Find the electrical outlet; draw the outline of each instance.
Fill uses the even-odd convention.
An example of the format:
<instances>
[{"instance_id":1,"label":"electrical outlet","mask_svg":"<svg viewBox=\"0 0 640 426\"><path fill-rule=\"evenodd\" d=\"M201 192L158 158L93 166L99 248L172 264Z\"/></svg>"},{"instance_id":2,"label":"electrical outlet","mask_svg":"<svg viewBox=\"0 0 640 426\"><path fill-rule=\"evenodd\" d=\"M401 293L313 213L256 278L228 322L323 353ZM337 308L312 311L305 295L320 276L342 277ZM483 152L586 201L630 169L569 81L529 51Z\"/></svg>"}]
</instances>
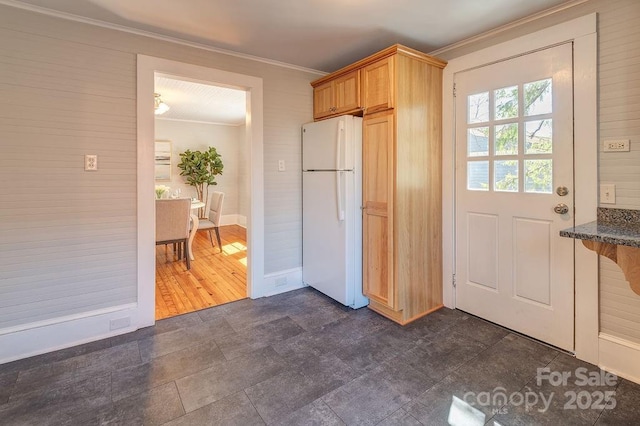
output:
<instances>
[{"instance_id":1,"label":"electrical outlet","mask_svg":"<svg viewBox=\"0 0 640 426\"><path fill-rule=\"evenodd\" d=\"M281 171L285 171L285 160L278 160L278 171L283 172Z\"/></svg>"},{"instance_id":2,"label":"electrical outlet","mask_svg":"<svg viewBox=\"0 0 640 426\"><path fill-rule=\"evenodd\" d=\"M97 155L85 155L85 171L97 171L98 169L97 159Z\"/></svg>"},{"instance_id":3,"label":"electrical outlet","mask_svg":"<svg viewBox=\"0 0 640 426\"><path fill-rule=\"evenodd\" d=\"M615 191L615 184L600 184L600 203L605 204L615 204L615 200L616 196Z\"/></svg>"},{"instance_id":4,"label":"electrical outlet","mask_svg":"<svg viewBox=\"0 0 640 426\"><path fill-rule=\"evenodd\" d=\"M124 318L112 319L110 322L110 330L115 330L128 327L131 325L131 318L129 317L122 317Z\"/></svg>"},{"instance_id":5,"label":"electrical outlet","mask_svg":"<svg viewBox=\"0 0 640 426\"><path fill-rule=\"evenodd\" d=\"M605 139L603 149L604 152L626 152L630 151L629 140L627 139Z\"/></svg>"}]
</instances>

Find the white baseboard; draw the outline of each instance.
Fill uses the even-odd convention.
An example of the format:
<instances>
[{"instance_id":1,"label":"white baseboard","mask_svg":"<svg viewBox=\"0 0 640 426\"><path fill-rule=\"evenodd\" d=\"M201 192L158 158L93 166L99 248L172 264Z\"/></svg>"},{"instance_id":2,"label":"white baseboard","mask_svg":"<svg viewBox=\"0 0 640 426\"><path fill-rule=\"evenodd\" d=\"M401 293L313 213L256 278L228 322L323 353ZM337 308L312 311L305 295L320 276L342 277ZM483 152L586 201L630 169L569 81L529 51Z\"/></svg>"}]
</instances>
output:
<instances>
[{"instance_id":1,"label":"white baseboard","mask_svg":"<svg viewBox=\"0 0 640 426\"><path fill-rule=\"evenodd\" d=\"M133 303L84 313L43 322L30 324L14 329L0 330L0 364L94 341L134 331L140 327L138 323L137 304Z\"/></svg>"},{"instance_id":2,"label":"white baseboard","mask_svg":"<svg viewBox=\"0 0 640 426\"><path fill-rule=\"evenodd\" d=\"M138 318L138 307L137 303L132 303L49 320L0 330L0 364L78 345L134 331L142 327ZM264 275L265 291L265 296L271 296L305 287L302 281L302 268L300 267Z\"/></svg>"},{"instance_id":3,"label":"white baseboard","mask_svg":"<svg viewBox=\"0 0 640 426\"><path fill-rule=\"evenodd\" d=\"M291 269L268 274L264 276L264 281L265 295L266 297L302 288L307 287L302 281L302 267Z\"/></svg>"},{"instance_id":4,"label":"white baseboard","mask_svg":"<svg viewBox=\"0 0 640 426\"><path fill-rule=\"evenodd\" d=\"M241 215L237 214L231 214L227 215L222 215L220 219L220 226L231 225L238 225L246 228L246 225L247 221L246 216Z\"/></svg>"},{"instance_id":5,"label":"white baseboard","mask_svg":"<svg viewBox=\"0 0 640 426\"><path fill-rule=\"evenodd\" d=\"M605 370L636 383L640 384L640 363L637 361L640 360L640 345L620 338L603 333L599 334L599 367Z\"/></svg>"}]
</instances>

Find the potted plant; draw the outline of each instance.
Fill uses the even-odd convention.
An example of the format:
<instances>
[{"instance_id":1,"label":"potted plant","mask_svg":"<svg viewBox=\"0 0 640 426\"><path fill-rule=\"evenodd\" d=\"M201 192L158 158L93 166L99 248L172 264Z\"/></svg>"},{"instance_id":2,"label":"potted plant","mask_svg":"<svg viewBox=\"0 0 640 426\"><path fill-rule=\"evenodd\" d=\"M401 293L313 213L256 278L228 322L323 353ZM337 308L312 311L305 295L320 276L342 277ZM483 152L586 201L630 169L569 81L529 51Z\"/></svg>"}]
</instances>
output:
<instances>
[{"instance_id":1,"label":"potted plant","mask_svg":"<svg viewBox=\"0 0 640 426\"><path fill-rule=\"evenodd\" d=\"M209 195L208 186L217 184L215 177L222 174L223 166L222 160L215 147L210 147L205 151L195 151L187 150L184 152L180 153L180 163L177 165L180 170L180 175L186 177L186 182L195 187L198 199L206 203Z\"/></svg>"}]
</instances>

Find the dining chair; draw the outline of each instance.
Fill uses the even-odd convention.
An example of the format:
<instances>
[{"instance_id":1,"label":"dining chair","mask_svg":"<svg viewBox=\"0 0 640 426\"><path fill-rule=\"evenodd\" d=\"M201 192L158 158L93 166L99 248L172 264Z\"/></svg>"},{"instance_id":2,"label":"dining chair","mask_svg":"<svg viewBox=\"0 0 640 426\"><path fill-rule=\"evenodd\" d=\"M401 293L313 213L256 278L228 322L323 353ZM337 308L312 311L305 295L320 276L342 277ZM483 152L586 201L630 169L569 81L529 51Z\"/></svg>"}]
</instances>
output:
<instances>
[{"instance_id":1,"label":"dining chair","mask_svg":"<svg viewBox=\"0 0 640 426\"><path fill-rule=\"evenodd\" d=\"M156 245L165 244L172 244L177 245L177 253L179 259L185 258L188 271L190 268L190 261L188 241L190 229L190 220L191 200L187 198L180 199L162 199L156 200Z\"/></svg>"},{"instance_id":2,"label":"dining chair","mask_svg":"<svg viewBox=\"0 0 640 426\"><path fill-rule=\"evenodd\" d=\"M203 230L208 230L212 248L214 245L212 235L212 231L215 230L217 241L221 253L222 251L221 240L219 230L221 213L224 199L224 193L220 192L213 192L210 198L208 215L204 218L200 219L198 226L198 231Z\"/></svg>"}]
</instances>

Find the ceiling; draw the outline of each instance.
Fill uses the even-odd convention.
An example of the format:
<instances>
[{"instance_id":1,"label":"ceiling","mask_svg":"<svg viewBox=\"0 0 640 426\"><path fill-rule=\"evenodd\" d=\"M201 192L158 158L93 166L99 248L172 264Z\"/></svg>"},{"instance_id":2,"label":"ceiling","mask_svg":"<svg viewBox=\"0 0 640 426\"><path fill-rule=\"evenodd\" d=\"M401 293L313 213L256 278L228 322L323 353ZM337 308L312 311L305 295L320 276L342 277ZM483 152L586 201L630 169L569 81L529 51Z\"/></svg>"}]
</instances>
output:
<instances>
[{"instance_id":1,"label":"ceiling","mask_svg":"<svg viewBox=\"0 0 640 426\"><path fill-rule=\"evenodd\" d=\"M396 43L400 43L427 53L553 7L586 0L286 0L6 0L1 3L47 12L100 24L115 25L135 31L163 36L318 71L331 72ZM171 109L159 118L208 122L237 125L244 123L245 93L241 91L160 77L156 79L156 90Z\"/></svg>"},{"instance_id":2,"label":"ceiling","mask_svg":"<svg viewBox=\"0 0 640 426\"><path fill-rule=\"evenodd\" d=\"M162 101L170 107L169 111L155 117L159 119L182 120L229 125L245 125L246 107L246 91L170 78L165 76L157 75L155 79L155 92L161 95Z\"/></svg>"},{"instance_id":3,"label":"ceiling","mask_svg":"<svg viewBox=\"0 0 640 426\"><path fill-rule=\"evenodd\" d=\"M331 72L393 44L400 43L427 53L535 13L572 0L295 0L34 0L15 0L7 3L30 5L215 47L326 72Z\"/></svg>"}]
</instances>

